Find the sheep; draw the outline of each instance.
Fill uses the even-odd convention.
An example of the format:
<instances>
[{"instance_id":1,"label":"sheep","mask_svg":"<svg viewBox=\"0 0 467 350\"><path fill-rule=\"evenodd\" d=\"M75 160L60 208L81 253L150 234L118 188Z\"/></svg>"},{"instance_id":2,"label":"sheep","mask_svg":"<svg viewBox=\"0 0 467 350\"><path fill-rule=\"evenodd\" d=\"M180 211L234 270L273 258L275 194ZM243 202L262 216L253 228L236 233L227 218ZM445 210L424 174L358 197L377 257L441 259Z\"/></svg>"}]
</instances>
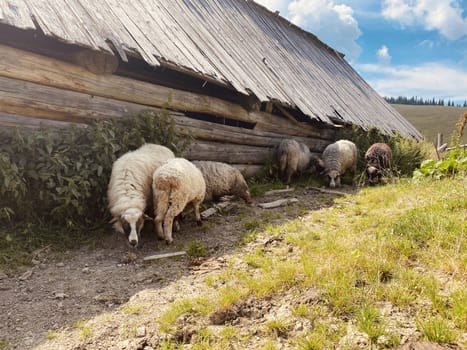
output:
<instances>
[{"instance_id":1,"label":"sheep","mask_svg":"<svg viewBox=\"0 0 467 350\"><path fill-rule=\"evenodd\" d=\"M380 181L385 171L389 171L391 167L392 159L392 151L390 147L385 143L375 143L369 147L365 154L366 170L368 177L370 186L375 184L375 183Z\"/></svg>"},{"instance_id":2,"label":"sheep","mask_svg":"<svg viewBox=\"0 0 467 350\"><path fill-rule=\"evenodd\" d=\"M341 186L341 178L348 169L351 172L353 177L356 171L357 163L357 157L358 153L356 145L352 142L348 140L339 140L327 146L323 152L320 160L319 161L319 165L324 169L322 173L329 178L329 187L333 188Z\"/></svg>"},{"instance_id":3,"label":"sheep","mask_svg":"<svg viewBox=\"0 0 467 350\"><path fill-rule=\"evenodd\" d=\"M155 170L167 160L175 157L174 153L166 147L154 144L144 144L139 149L125 153L114 162L112 169L107 191L108 203L108 207L112 217L111 222L115 230L120 233L125 233L128 237L129 244L134 247L138 246L139 235L144 225L144 220L150 220L149 216L144 213L148 203L151 203L151 190L152 176Z\"/></svg>"},{"instance_id":4,"label":"sheep","mask_svg":"<svg viewBox=\"0 0 467 350\"><path fill-rule=\"evenodd\" d=\"M154 219L156 230L158 237L165 240L167 244L172 243L172 228L174 220L184 209L190 202L193 205L197 224L201 226L200 205L204 200L206 189L206 185L202 173L194 164L183 158L175 158L169 160L160 167L154 172L152 185L154 200Z\"/></svg>"},{"instance_id":5,"label":"sheep","mask_svg":"<svg viewBox=\"0 0 467 350\"><path fill-rule=\"evenodd\" d=\"M241 172L236 168L226 163L209 161L193 161L193 164L202 172L206 185L205 201L217 200L221 197L227 195L233 195L243 199L248 204L252 204L251 195L248 186Z\"/></svg>"},{"instance_id":6,"label":"sheep","mask_svg":"<svg viewBox=\"0 0 467 350\"><path fill-rule=\"evenodd\" d=\"M313 162L314 158L308 146L293 139L283 139L278 147L278 153L277 151L279 166L279 174L281 178L286 184L290 183L292 177L298 173L302 172L309 168Z\"/></svg>"}]
</instances>

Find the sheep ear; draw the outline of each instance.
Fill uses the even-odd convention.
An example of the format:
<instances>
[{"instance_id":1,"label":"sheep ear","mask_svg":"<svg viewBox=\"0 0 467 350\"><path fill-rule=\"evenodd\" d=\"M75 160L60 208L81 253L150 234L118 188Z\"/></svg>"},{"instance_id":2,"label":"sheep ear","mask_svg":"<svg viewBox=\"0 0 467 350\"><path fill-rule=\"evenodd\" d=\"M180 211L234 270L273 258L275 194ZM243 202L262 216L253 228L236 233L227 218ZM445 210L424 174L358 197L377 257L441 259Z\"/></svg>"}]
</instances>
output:
<instances>
[{"instance_id":1,"label":"sheep ear","mask_svg":"<svg viewBox=\"0 0 467 350\"><path fill-rule=\"evenodd\" d=\"M118 221L118 218L117 217L113 217L109 222L109 224L113 224Z\"/></svg>"},{"instance_id":2,"label":"sheep ear","mask_svg":"<svg viewBox=\"0 0 467 350\"><path fill-rule=\"evenodd\" d=\"M143 219L148 221L152 221L153 219L153 218L146 214L143 214Z\"/></svg>"}]
</instances>

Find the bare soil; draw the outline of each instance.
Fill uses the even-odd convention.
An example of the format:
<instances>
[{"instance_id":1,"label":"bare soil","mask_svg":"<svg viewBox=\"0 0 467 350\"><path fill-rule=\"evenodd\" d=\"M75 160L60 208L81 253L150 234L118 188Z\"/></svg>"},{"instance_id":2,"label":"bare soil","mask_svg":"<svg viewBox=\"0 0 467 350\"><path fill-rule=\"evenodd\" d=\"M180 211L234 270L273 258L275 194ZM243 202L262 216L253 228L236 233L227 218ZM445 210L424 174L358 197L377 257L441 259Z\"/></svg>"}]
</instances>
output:
<instances>
[{"instance_id":1,"label":"bare soil","mask_svg":"<svg viewBox=\"0 0 467 350\"><path fill-rule=\"evenodd\" d=\"M34 266L29 270L17 276L0 275L0 338L8 342L6 349L157 349L166 336L156 333L155 321L167 308L168 304L176 300L205 294L207 289L205 280L208 272L221 270L226 264L227 259L235 252L248 227L262 222L279 223L298 217L305 212L332 205L336 195L324 194L308 189L299 189L294 192L275 196L256 197L253 207L236 200L233 210L206 218L202 227L197 227L190 215L182 224L180 232L174 234L174 243L169 246L155 239L151 232L143 232L142 247L130 250L125 237L110 232L94 249L81 248L58 255L46 247L37 251L32 262ZM246 301L238 309L238 314L211 314L211 324L221 324L230 319L245 327L245 334L258 320L279 314L286 305L280 300ZM195 258L187 256L144 262L142 258L155 254L178 251L187 248L191 242L198 242L207 249L208 256L204 258ZM298 202L285 206L272 209L261 209L257 204L290 197L298 198ZM186 341L195 336L187 321L187 326L172 337ZM251 349L255 349L261 342L261 333L252 339ZM315 291L302 291L299 297L313 299ZM128 301L136 307L121 308ZM308 325L294 325L299 330Z\"/></svg>"}]
</instances>

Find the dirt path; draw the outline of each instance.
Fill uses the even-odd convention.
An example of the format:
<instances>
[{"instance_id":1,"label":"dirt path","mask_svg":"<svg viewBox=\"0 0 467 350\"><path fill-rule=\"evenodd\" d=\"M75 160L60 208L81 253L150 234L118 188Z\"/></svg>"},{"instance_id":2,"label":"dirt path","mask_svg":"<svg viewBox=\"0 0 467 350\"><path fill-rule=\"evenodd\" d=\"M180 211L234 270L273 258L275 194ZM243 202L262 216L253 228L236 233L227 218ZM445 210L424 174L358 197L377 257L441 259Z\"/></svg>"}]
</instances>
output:
<instances>
[{"instance_id":1,"label":"dirt path","mask_svg":"<svg viewBox=\"0 0 467 350\"><path fill-rule=\"evenodd\" d=\"M256 203L267 202L282 198L297 198L298 202L285 207L264 210L255 205L250 207L240 202L235 202L235 207L226 213L209 217L199 229L190 218L183 222L180 233L175 233L173 245L169 246L143 235L143 248L130 251L124 237L109 233L100 244L103 248L78 250L67 252L58 259L50 260L51 252L46 248L37 252L33 262L35 266L22 275L9 277L0 275L0 338L8 341L7 349L30 349L38 346L42 349L143 349L148 342L149 328L130 330L142 333L130 340L126 339L119 325L131 320L132 312L109 316L101 316L116 310L131 298L138 298L154 309L150 320L146 320L149 326L154 320L154 314L171 301L197 294L205 288L204 275L189 257L163 259L150 263L144 263L142 259L151 254L181 250L194 241L207 248L209 258L204 266L207 271L221 267L226 256L232 254L247 229L263 223L278 223L288 219L295 218L307 211L330 205L335 195L326 195L310 190L298 190L292 193L254 199ZM80 329L79 321L92 319L97 316L112 318L112 322L103 322L92 327L92 344L82 338L61 340L54 339L54 332L63 329Z\"/></svg>"}]
</instances>

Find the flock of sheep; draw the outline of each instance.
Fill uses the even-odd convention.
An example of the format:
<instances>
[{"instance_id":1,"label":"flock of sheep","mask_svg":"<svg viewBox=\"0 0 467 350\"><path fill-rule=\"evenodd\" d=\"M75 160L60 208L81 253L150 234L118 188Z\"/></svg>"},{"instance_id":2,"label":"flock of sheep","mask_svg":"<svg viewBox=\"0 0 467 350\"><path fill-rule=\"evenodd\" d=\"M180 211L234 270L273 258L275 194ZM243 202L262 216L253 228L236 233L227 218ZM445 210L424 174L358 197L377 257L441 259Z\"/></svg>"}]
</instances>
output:
<instances>
[{"instance_id":1,"label":"flock of sheep","mask_svg":"<svg viewBox=\"0 0 467 350\"><path fill-rule=\"evenodd\" d=\"M226 195L233 195L243 199L246 203L251 204L251 196L246 181L238 169L225 163L208 161L189 161L183 158L177 158L171 150L164 146L153 144L145 144L138 149L126 153L114 162L107 192L109 209L112 216L111 222L116 231L127 235L130 245L134 247L138 246L139 236L146 220L153 220L157 236L169 243L173 242L172 233L173 228L179 229L177 218L189 204L193 207L197 223L201 225L200 206L203 201L212 201ZM314 157L307 146L290 139L284 139L277 149L280 177L289 184L293 176L314 167L327 177L330 187L340 186L342 176L349 170L354 176L357 166L357 147L352 141L340 140L327 146L320 158ZM366 168L370 184L374 184L391 165L392 153L388 145L380 142L371 146L365 154ZM154 212L154 219L146 214L146 209L152 204Z\"/></svg>"},{"instance_id":2,"label":"flock of sheep","mask_svg":"<svg viewBox=\"0 0 467 350\"><path fill-rule=\"evenodd\" d=\"M352 142L348 140L339 140L327 146L324 150L320 158L314 156L306 145L291 139L286 139L281 142L278 148L279 174L284 182L289 184L293 176L314 167L320 174L326 177L331 188L340 187L342 177L348 170L353 178L357 169L358 153L356 145ZM365 152L366 172L371 186L380 180L384 173L388 171L391 167L392 157L392 150L386 143L375 143Z\"/></svg>"}]
</instances>

